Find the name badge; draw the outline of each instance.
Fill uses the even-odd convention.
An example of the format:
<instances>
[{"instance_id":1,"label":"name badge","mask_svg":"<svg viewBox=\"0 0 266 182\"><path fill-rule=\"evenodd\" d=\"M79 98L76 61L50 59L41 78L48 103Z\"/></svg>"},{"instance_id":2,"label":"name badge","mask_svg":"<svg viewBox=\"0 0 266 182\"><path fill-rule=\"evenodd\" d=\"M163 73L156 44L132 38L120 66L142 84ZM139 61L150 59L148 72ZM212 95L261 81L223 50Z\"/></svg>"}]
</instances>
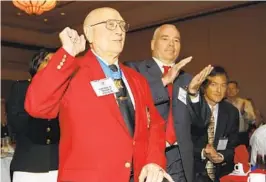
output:
<instances>
[{"instance_id":1,"label":"name badge","mask_svg":"<svg viewBox=\"0 0 266 182\"><path fill-rule=\"evenodd\" d=\"M221 138L218 143L217 150L225 150L227 146L228 140L228 138Z\"/></svg>"},{"instance_id":2,"label":"name badge","mask_svg":"<svg viewBox=\"0 0 266 182\"><path fill-rule=\"evenodd\" d=\"M114 81L110 78L106 78L104 79L91 81L90 83L94 90L97 96L103 96L111 94L113 94L119 91L115 85Z\"/></svg>"},{"instance_id":3,"label":"name badge","mask_svg":"<svg viewBox=\"0 0 266 182\"><path fill-rule=\"evenodd\" d=\"M186 105L187 105L187 91L181 87L179 88L178 99Z\"/></svg>"}]
</instances>

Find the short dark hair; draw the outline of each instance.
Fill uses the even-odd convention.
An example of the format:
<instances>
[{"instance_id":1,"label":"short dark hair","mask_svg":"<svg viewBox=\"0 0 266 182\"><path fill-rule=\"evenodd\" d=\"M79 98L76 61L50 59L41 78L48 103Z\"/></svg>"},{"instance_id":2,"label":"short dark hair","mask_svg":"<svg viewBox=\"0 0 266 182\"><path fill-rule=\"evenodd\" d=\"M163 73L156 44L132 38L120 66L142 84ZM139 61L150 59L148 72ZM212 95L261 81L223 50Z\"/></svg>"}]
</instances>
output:
<instances>
[{"instance_id":1,"label":"short dark hair","mask_svg":"<svg viewBox=\"0 0 266 182\"><path fill-rule=\"evenodd\" d=\"M44 62L45 58L48 54L53 53L45 49L42 49L34 55L29 65L29 72L32 78L35 74L36 74L38 69L42 62Z\"/></svg>"},{"instance_id":2,"label":"short dark hair","mask_svg":"<svg viewBox=\"0 0 266 182\"><path fill-rule=\"evenodd\" d=\"M228 83L229 77L227 73L223 67L219 66L213 66L213 69L210 73L208 77L214 77L220 75L224 75L226 78L227 79L227 83ZM209 81L207 78L202 84L202 88L205 89L207 89L205 88L209 85Z\"/></svg>"},{"instance_id":3,"label":"short dark hair","mask_svg":"<svg viewBox=\"0 0 266 182\"><path fill-rule=\"evenodd\" d=\"M231 84L235 84L238 89L239 85L237 81L233 80L232 80L228 82L228 84L233 83Z\"/></svg>"}]
</instances>

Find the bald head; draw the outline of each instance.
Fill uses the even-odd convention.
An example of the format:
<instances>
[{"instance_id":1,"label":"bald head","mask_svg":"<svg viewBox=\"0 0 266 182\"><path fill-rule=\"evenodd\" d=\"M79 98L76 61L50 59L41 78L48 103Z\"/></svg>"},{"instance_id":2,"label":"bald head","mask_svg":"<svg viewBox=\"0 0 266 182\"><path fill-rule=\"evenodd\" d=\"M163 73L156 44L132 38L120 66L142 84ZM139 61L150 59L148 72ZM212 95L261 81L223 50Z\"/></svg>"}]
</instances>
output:
<instances>
[{"instance_id":1,"label":"bald head","mask_svg":"<svg viewBox=\"0 0 266 182\"><path fill-rule=\"evenodd\" d=\"M155 29L157 30L155 30L153 35L153 39L155 39L159 36L157 35L160 35L161 31L162 31L168 28L174 29L178 32L179 32L175 25L169 24L166 24L162 25L159 27Z\"/></svg>"},{"instance_id":2,"label":"bald head","mask_svg":"<svg viewBox=\"0 0 266 182\"><path fill-rule=\"evenodd\" d=\"M117 56L122 52L124 44L125 37L125 33L121 28L120 24L123 20L124 21L119 12L116 10L112 8L106 7L102 7L104 8L98 8L91 11L87 16L84 21L83 27L85 36L88 41L89 41L91 49L99 55L99 56L104 57L113 56ZM112 20L111 24L110 20Z\"/></svg>"},{"instance_id":3,"label":"bald head","mask_svg":"<svg viewBox=\"0 0 266 182\"><path fill-rule=\"evenodd\" d=\"M121 20L123 20L119 12L116 10L112 8L108 7L104 7L102 8L98 8L91 11L87 16L84 21L84 22L83 26L86 27L86 26L95 24L99 22L106 21L108 18L109 20L110 15L116 17L116 19Z\"/></svg>"},{"instance_id":4,"label":"bald head","mask_svg":"<svg viewBox=\"0 0 266 182\"><path fill-rule=\"evenodd\" d=\"M168 24L164 24L156 29L154 33L153 38L151 42L152 56L167 64L171 64L171 63L175 62L179 54L181 46L180 43L180 34L178 30L175 25Z\"/></svg>"}]
</instances>

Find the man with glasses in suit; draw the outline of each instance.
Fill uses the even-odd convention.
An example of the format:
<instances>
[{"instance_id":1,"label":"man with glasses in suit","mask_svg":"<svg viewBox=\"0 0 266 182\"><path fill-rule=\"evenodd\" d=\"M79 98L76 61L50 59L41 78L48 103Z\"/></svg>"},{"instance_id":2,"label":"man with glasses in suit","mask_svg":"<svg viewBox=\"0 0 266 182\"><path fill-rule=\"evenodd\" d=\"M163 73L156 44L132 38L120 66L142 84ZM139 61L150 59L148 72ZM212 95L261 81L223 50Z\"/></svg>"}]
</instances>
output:
<instances>
[{"instance_id":1,"label":"man with glasses in suit","mask_svg":"<svg viewBox=\"0 0 266 182\"><path fill-rule=\"evenodd\" d=\"M90 12L84 22L84 35L79 36L77 32L69 28L65 28L59 35L62 46L55 54L45 69L38 73L33 79L28 91L25 105L28 112L35 117L53 118L59 113L61 132L59 162L59 181L125 182L127 181L144 182L145 178L149 182L160 182L165 178L169 181L173 181L169 175L164 171L165 165L165 158L164 154L165 142L164 123L153 104L149 88L144 77L133 70L122 65L118 62L119 56L123 49L128 24L124 21L119 12L111 8L99 8ZM82 58L74 58L81 52L85 50L85 36L91 48Z\"/></svg>"}]
</instances>

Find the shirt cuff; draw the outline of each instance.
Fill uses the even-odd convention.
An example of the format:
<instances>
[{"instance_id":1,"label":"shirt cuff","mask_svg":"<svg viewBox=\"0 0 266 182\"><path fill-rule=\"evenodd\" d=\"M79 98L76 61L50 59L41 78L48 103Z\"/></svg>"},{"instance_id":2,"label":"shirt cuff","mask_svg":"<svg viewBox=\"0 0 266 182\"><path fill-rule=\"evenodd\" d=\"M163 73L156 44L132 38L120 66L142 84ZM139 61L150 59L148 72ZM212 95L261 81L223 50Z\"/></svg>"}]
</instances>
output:
<instances>
[{"instance_id":1,"label":"shirt cuff","mask_svg":"<svg viewBox=\"0 0 266 182\"><path fill-rule=\"evenodd\" d=\"M219 153L218 154L222 159L222 161L224 161L224 157L223 154Z\"/></svg>"},{"instance_id":2,"label":"shirt cuff","mask_svg":"<svg viewBox=\"0 0 266 182\"><path fill-rule=\"evenodd\" d=\"M207 158L204 156L204 149L202 149L201 154L201 159L204 160Z\"/></svg>"},{"instance_id":3,"label":"shirt cuff","mask_svg":"<svg viewBox=\"0 0 266 182\"><path fill-rule=\"evenodd\" d=\"M196 103L199 102L199 95L198 93L196 97L194 96L190 96L191 101L192 103Z\"/></svg>"}]
</instances>

